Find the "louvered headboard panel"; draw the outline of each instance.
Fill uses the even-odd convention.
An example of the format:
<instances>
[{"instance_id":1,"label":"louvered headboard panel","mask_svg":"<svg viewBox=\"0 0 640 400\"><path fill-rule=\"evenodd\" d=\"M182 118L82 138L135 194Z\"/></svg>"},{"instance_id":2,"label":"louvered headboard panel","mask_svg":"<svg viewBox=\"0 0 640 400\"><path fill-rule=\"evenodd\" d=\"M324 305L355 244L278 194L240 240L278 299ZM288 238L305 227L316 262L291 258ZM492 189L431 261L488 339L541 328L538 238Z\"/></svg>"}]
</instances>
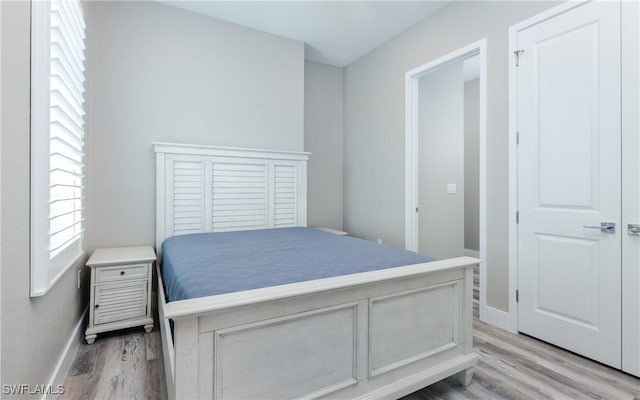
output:
<instances>
[{"instance_id":1,"label":"louvered headboard panel","mask_svg":"<svg viewBox=\"0 0 640 400\"><path fill-rule=\"evenodd\" d=\"M193 233L231 231L300 226L306 226L306 165L308 153L160 143L154 143L156 155L157 194L156 199L156 248L160 251L162 241L170 236Z\"/></svg>"}]
</instances>

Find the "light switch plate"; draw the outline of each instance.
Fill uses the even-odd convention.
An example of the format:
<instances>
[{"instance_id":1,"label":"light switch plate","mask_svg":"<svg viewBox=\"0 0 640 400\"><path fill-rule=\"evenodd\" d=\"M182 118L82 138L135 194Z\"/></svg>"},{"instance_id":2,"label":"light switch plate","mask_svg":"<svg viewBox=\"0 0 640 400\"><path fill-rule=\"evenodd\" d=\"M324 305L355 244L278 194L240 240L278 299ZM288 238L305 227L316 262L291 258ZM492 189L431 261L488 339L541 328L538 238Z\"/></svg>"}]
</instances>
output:
<instances>
[{"instance_id":1,"label":"light switch plate","mask_svg":"<svg viewBox=\"0 0 640 400\"><path fill-rule=\"evenodd\" d=\"M457 192L457 185L455 184L447 184L447 193L450 194L456 194Z\"/></svg>"}]
</instances>

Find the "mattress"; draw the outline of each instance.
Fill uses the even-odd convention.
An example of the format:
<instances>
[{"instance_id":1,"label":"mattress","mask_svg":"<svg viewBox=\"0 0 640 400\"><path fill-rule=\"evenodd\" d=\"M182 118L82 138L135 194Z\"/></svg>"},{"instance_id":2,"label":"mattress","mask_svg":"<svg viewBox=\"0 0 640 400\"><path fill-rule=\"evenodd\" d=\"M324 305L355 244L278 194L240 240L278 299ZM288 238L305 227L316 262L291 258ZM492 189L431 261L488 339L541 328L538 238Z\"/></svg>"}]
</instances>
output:
<instances>
[{"instance_id":1,"label":"mattress","mask_svg":"<svg viewBox=\"0 0 640 400\"><path fill-rule=\"evenodd\" d=\"M175 236L165 240L163 246L162 277L168 302L254 289L291 283L358 273L432 261L433 258L416 253L351 237L341 236L311 228L279 228L237 232L207 233Z\"/></svg>"}]
</instances>

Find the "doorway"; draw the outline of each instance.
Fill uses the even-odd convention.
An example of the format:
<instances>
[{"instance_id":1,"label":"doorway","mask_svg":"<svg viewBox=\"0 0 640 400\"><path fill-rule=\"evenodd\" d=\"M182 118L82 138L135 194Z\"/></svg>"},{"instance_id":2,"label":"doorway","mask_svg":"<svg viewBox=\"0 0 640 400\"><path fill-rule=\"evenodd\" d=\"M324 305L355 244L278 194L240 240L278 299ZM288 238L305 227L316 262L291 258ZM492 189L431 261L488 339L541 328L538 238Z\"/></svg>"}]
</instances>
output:
<instances>
[{"instance_id":1,"label":"doorway","mask_svg":"<svg viewBox=\"0 0 640 400\"><path fill-rule=\"evenodd\" d=\"M486 39L477 42L435 60L406 73L406 141L405 190L405 249L417 251L441 258L469 255L482 259L479 269L479 312L481 319L486 316L486 265ZM464 114L464 100L470 100L469 106L475 102L475 150L465 149ZM454 137L447 137L444 145L441 136L436 143L424 135L426 130L456 132ZM467 164L465 150L476 153L476 157ZM464 72L468 72L466 82L472 81L468 89L465 84ZM475 208L474 212L466 212L465 203L468 208ZM465 172L465 165L471 169L470 175ZM465 236L465 231L469 232L469 241Z\"/></svg>"}]
</instances>

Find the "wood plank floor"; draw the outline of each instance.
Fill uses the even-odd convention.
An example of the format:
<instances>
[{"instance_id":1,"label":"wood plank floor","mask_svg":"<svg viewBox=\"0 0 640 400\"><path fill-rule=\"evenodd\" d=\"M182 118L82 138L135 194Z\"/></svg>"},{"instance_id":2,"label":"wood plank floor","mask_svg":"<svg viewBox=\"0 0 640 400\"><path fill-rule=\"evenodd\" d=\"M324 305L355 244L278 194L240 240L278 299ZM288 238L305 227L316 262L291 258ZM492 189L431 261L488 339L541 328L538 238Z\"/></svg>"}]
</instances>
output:
<instances>
[{"instance_id":1,"label":"wood plank floor","mask_svg":"<svg viewBox=\"0 0 640 400\"><path fill-rule=\"evenodd\" d=\"M160 332L157 328L147 335L142 327L100 334L93 345L89 345L84 342L76 355L64 384L65 392L58 399L166 399L166 389L164 383L164 373Z\"/></svg>"},{"instance_id":2,"label":"wood plank floor","mask_svg":"<svg viewBox=\"0 0 640 400\"><path fill-rule=\"evenodd\" d=\"M524 335L513 335L477 320L477 306L474 321L474 346L480 360L471 384L465 388L452 379L444 380L405 397L404 400L461 399L617 399L640 400L640 380L629 375ZM83 344L76 355L70 372L65 382L65 393L60 399L166 399L160 337L158 329L147 335L141 328L99 335L93 345Z\"/></svg>"}]
</instances>

